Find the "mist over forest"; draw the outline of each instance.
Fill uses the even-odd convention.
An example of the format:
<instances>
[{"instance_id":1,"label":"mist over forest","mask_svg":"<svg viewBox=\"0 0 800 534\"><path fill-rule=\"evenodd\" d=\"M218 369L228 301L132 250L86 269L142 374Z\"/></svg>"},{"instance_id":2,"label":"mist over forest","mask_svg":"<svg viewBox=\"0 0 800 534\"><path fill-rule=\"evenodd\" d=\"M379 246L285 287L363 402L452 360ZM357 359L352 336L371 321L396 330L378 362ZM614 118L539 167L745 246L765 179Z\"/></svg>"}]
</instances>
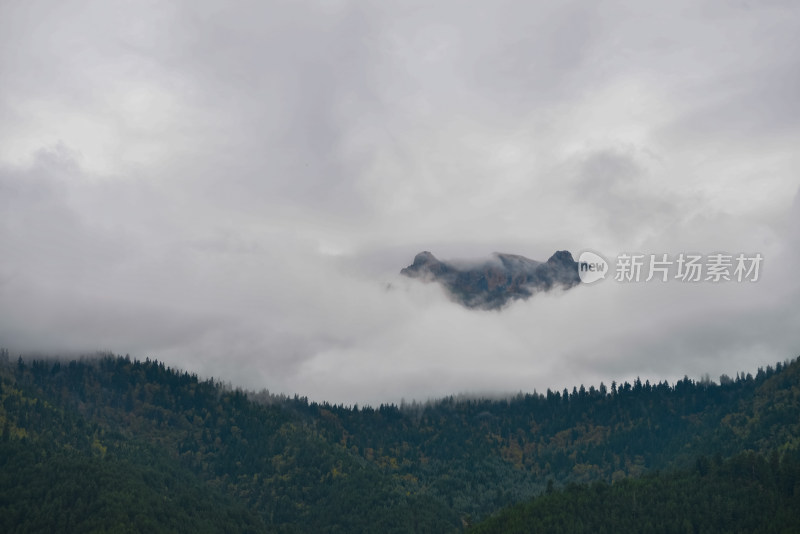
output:
<instances>
[{"instance_id":1,"label":"mist over forest","mask_svg":"<svg viewBox=\"0 0 800 534\"><path fill-rule=\"evenodd\" d=\"M788 532L798 531L797 339L800 248L800 6L791 1L576 2L359 0L116 2L0 1L0 531L7 532Z\"/></svg>"}]
</instances>

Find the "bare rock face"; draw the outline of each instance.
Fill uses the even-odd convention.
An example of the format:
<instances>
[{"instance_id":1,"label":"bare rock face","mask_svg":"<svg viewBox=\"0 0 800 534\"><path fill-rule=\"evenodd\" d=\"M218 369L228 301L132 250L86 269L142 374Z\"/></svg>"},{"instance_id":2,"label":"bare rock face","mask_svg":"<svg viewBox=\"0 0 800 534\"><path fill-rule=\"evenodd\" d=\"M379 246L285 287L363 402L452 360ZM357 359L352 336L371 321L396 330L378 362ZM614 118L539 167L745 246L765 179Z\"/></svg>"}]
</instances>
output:
<instances>
[{"instance_id":1,"label":"bare rock face","mask_svg":"<svg viewBox=\"0 0 800 534\"><path fill-rule=\"evenodd\" d=\"M558 251L545 262L540 262L518 255L496 253L487 261L466 264L440 261L431 252L425 251L416 255L412 264L402 269L401 274L427 282L437 282L441 284L453 300L469 308L486 309L500 309L516 299L527 299L537 292L550 290L556 287L568 289L580 283L578 272L578 265L569 251Z\"/></svg>"}]
</instances>

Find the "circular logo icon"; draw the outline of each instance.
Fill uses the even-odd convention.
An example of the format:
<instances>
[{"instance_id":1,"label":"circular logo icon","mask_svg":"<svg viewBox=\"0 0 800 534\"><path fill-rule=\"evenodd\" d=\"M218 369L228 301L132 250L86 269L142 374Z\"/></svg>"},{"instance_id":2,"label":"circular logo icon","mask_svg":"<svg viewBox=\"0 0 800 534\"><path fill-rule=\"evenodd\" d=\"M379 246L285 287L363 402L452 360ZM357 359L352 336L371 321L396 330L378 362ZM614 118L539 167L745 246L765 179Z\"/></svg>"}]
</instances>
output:
<instances>
[{"instance_id":1,"label":"circular logo icon","mask_svg":"<svg viewBox=\"0 0 800 534\"><path fill-rule=\"evenodd\" d=\"M589 284L605 278L608 271L608 262L600 255L590 251L584 251L579 255L578 262L579 277L582 283Z\"/></svg>"}]
</instances>

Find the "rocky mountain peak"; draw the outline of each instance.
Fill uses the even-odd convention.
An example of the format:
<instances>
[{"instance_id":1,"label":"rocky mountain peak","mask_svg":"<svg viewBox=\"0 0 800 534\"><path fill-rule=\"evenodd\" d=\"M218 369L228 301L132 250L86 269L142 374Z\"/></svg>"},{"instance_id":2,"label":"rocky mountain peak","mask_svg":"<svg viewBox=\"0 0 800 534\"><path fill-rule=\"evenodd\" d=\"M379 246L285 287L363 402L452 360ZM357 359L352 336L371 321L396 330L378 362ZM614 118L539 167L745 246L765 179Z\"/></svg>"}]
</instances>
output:
<instances>
[{"instance_id":1,"label":"rocky mountain peak","mask_svg":"<svg viewBox=\"0 0 800 534\"><path fill-rule=\"evenodd\" d=\"M439 282L453 300L469 308L486 309L500 309L518 299L526 299L541 291L548 291L556 287L568 289L580 283L577 263L569 251L563 250L555 253L544 263L518 255L502 253L494 253L492 259L466 264L445 262L438 259L429 251L424 251L416 255L412 264L401 270L401 274L427 282Z\"/></svg>"}]
</instances>

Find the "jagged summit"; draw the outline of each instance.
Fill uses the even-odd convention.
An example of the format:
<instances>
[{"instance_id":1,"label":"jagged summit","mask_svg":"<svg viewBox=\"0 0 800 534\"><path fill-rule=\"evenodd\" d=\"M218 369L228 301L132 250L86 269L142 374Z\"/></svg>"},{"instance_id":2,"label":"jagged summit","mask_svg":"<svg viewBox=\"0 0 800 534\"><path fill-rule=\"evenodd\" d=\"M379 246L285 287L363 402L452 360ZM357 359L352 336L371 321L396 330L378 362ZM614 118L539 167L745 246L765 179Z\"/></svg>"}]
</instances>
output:
<instances>
[{"instance_id":1,"label":"jagged summit","mask_svg":"<svg viewBox=\"0 0 800 534\"><path fill-rule=\"evenodd\" d=\"M415 256L413 263L411 267L421 268L422 266L441 263L431 252L427 251L423 251Z\"/></svg>"},{"instance_id":2,"label":"jagged summit","mask_svg":"<svg viewBox=\"0 0 800 534\"><path fill-rule=\"evenodd\" d=\"M449 274L453 270L438 259L429 251L423 251L415 256L413 264L401 270L401 274L415 278L422 278L431 281L435 278Z\"/></svg>"},{"instance_id":3,"label":"jagged summit","mask_svg":"<svg viewBox=\"0 0 800 534\"><path fill-rule=\"evenodd\" d=\"M577 263L569 251L563 250L555 253L544 263L518 255L503 253L494 253L491 259L465 266L457 263L444 262L438 259L429 251L423 251L416 255L412 264L402 269L401 274L428 282L437 282L442 284L452 299L469 308L488 309L500 309L515 299L527 299L537 292L546 291L558 286L567 289L580 283Z\"/></svg>"}]
</instances>

